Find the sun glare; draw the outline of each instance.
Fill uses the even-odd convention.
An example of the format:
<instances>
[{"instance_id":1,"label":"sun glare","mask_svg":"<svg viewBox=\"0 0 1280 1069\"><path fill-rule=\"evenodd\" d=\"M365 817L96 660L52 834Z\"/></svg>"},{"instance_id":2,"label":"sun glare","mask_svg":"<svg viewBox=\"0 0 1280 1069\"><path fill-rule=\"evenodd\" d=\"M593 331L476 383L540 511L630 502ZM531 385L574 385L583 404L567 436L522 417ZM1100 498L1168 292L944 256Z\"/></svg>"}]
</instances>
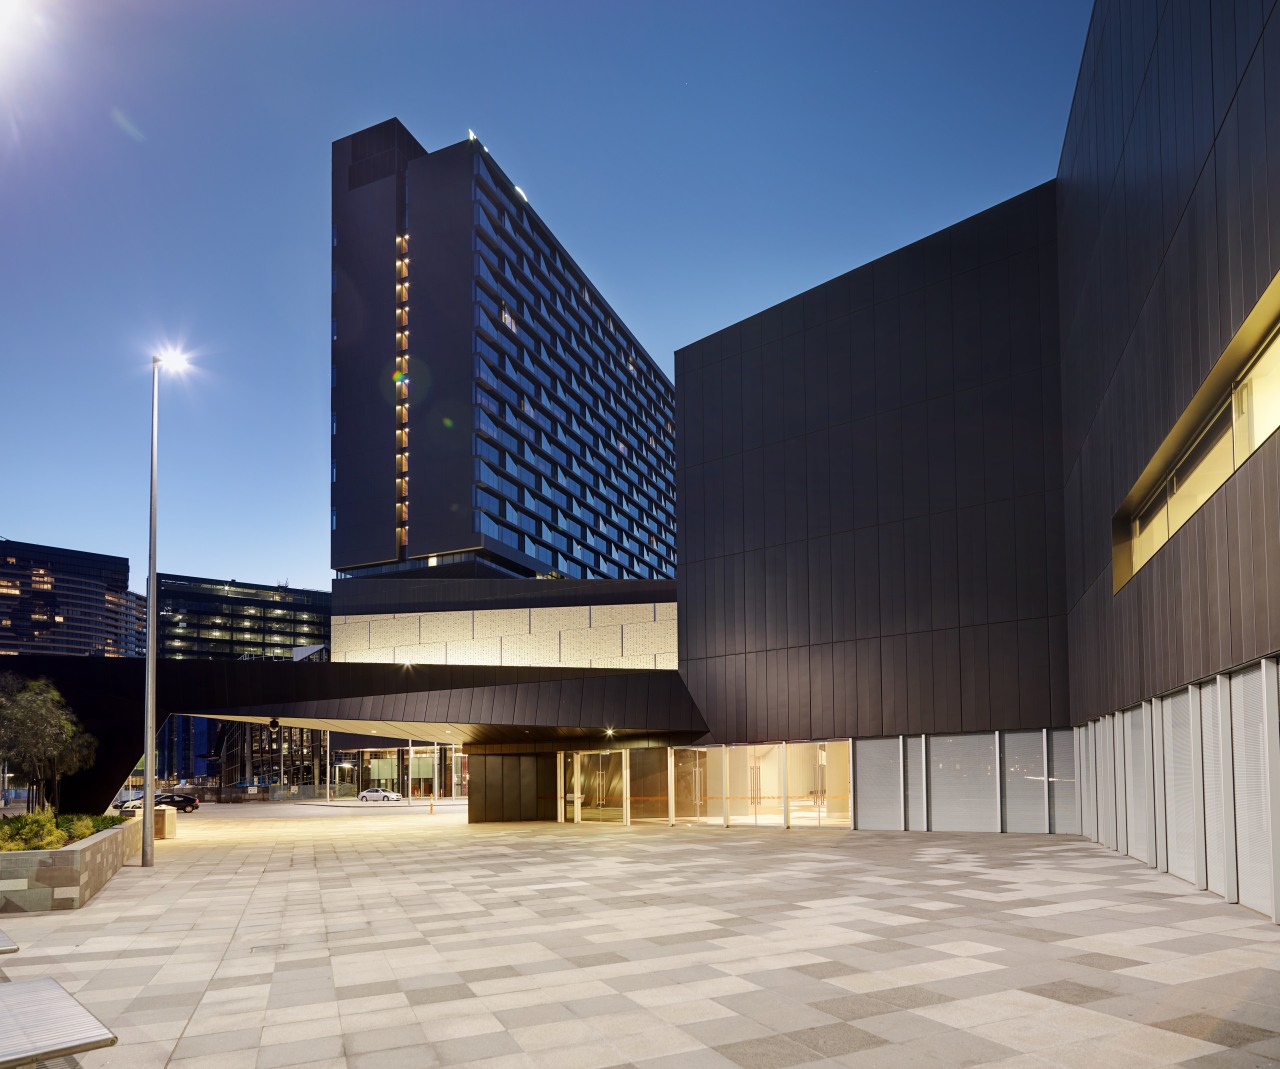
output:
<instances>
[{"instance_id":1,"label":"sun glare","mask_svg":"<svg viewBox=\"0 0 1280 1069\"><path fill-rule=\"evenodd\" d=\"M7 80L7 75L31 55L48 35L47 0L0 0L0 79Z\"/></svg>"}]
</instances>

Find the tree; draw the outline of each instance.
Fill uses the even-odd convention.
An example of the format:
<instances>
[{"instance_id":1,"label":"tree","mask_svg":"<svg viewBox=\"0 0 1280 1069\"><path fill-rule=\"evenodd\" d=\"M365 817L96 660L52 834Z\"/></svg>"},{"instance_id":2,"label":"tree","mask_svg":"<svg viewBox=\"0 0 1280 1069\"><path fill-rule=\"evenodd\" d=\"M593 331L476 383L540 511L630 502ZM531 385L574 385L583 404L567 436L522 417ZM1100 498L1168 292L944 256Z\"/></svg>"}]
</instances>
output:
<instances>
[{"instance_id":1,"label":"tree","mask_svg":"<svg viewBox=\"0 0 1280 1069\"><path fill-rule=\"evenodd\" d=\"M58 805L60 778L91 766L96 755L96 740L84 730L55 687L45 679L29 680L4 672L0 677L0 758L26 776L28 787L28 812L45 805L51 793L55 810Z\"/></svg>"}]
</instances>

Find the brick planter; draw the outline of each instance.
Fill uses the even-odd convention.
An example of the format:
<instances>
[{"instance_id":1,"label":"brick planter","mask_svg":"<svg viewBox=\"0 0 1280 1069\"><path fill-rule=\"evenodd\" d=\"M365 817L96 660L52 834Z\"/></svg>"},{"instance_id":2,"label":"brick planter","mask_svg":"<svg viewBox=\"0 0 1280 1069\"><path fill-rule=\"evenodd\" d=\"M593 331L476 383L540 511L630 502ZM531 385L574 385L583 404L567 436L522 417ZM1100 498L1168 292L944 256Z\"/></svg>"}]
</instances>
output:
<instances>
[{"instance_id":1,"label":"brick planter","mask_svg":"<svg viewBox=\"0 0 1280 1069\"><path fill-rule=\"evenodd\" d=\"M142 820L134 819L122 825L100 832L60 849L0 852L0 913L33 912L79 908L89 902L109 881L128 859L141 852Z\"/></svg>"}]
</instances>

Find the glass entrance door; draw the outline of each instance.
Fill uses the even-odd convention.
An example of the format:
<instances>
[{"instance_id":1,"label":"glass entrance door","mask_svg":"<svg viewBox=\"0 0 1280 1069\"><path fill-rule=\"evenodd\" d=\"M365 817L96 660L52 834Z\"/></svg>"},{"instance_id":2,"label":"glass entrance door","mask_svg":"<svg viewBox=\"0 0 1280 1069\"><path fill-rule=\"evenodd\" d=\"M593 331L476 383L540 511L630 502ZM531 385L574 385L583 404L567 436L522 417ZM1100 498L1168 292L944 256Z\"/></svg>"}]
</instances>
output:
<instances>
[{"instance_id":1,"label":"glass entrance door","mask_svg":"<svg viewBox=\"0 0 1280 1069\"><path fill-rule=\"evenodd\" d=\"M738 823L781 826L784 822L783 791L783 746L779 744L730 746L727 751L730 823Z\"/></svg>"},{"instance_id":2,"label":"glass entrance door","mask_svg":"<svg viewBox=\"0 0 1280 1069\"><path fill-rule=\"evenodd\" d=\"M787 744L787 786L789 819L792 826L829 826L850 827L850 773L849 768L850 744L848 740L837 740L832 742L793 743Z\"/></svg>"},{"instance_id":3,"label":"glass entrance door","mask_svg":"<svg viewBox=\"0 0 1280 1069\"><path fill-rule=\"evenodd\" d=\"M674 818L679 824L724 824L724 784L723 753L720 747L710 748L673 748L674 790Z\"/></svg>"},{"instance_id":4,"label":"glass entrance door","mask_svg":"<svg viewBox=\"0 0 1280 1069\"><path fill-rule=\"evenodd\" d=\"M581 818L582 822L619 823L624 822L624 808L623 755L621 751L579 753L580 768Z\"/></svg>"}]
</instances>

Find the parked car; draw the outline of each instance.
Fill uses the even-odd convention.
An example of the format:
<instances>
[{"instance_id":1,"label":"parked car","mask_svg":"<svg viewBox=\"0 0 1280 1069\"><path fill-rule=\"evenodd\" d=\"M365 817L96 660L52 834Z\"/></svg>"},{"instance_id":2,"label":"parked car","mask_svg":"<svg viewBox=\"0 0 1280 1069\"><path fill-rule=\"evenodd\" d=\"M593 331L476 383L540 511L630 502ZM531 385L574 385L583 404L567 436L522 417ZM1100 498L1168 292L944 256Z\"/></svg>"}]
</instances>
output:
<instances>
[{"instance_id":1,"label":"parked car","mask_svg":"<svg viewBox=\"0 0 1280 1069\"><path fill-rule=\"evenodd\" d=\"M194 796L182 794L165 793L155 795L155 805L168 805L187 813L191 812L199 807L199 800ZM134 811L143 809L143 801L140 797L132 800L116 802L113 807L121 811Z\"/></svg>"},{"instance_id":2,"label":"parked car","mask_svg":"<svg viewBox=\"0 0 1280 1069\"><path fill-rule=\"evenodd\" d=\"M358 797L360 801L364 802L375 801L402 801L402 795L398 793L380 788L370 788L359 793Z\"/></svg>"}]
</instances>

